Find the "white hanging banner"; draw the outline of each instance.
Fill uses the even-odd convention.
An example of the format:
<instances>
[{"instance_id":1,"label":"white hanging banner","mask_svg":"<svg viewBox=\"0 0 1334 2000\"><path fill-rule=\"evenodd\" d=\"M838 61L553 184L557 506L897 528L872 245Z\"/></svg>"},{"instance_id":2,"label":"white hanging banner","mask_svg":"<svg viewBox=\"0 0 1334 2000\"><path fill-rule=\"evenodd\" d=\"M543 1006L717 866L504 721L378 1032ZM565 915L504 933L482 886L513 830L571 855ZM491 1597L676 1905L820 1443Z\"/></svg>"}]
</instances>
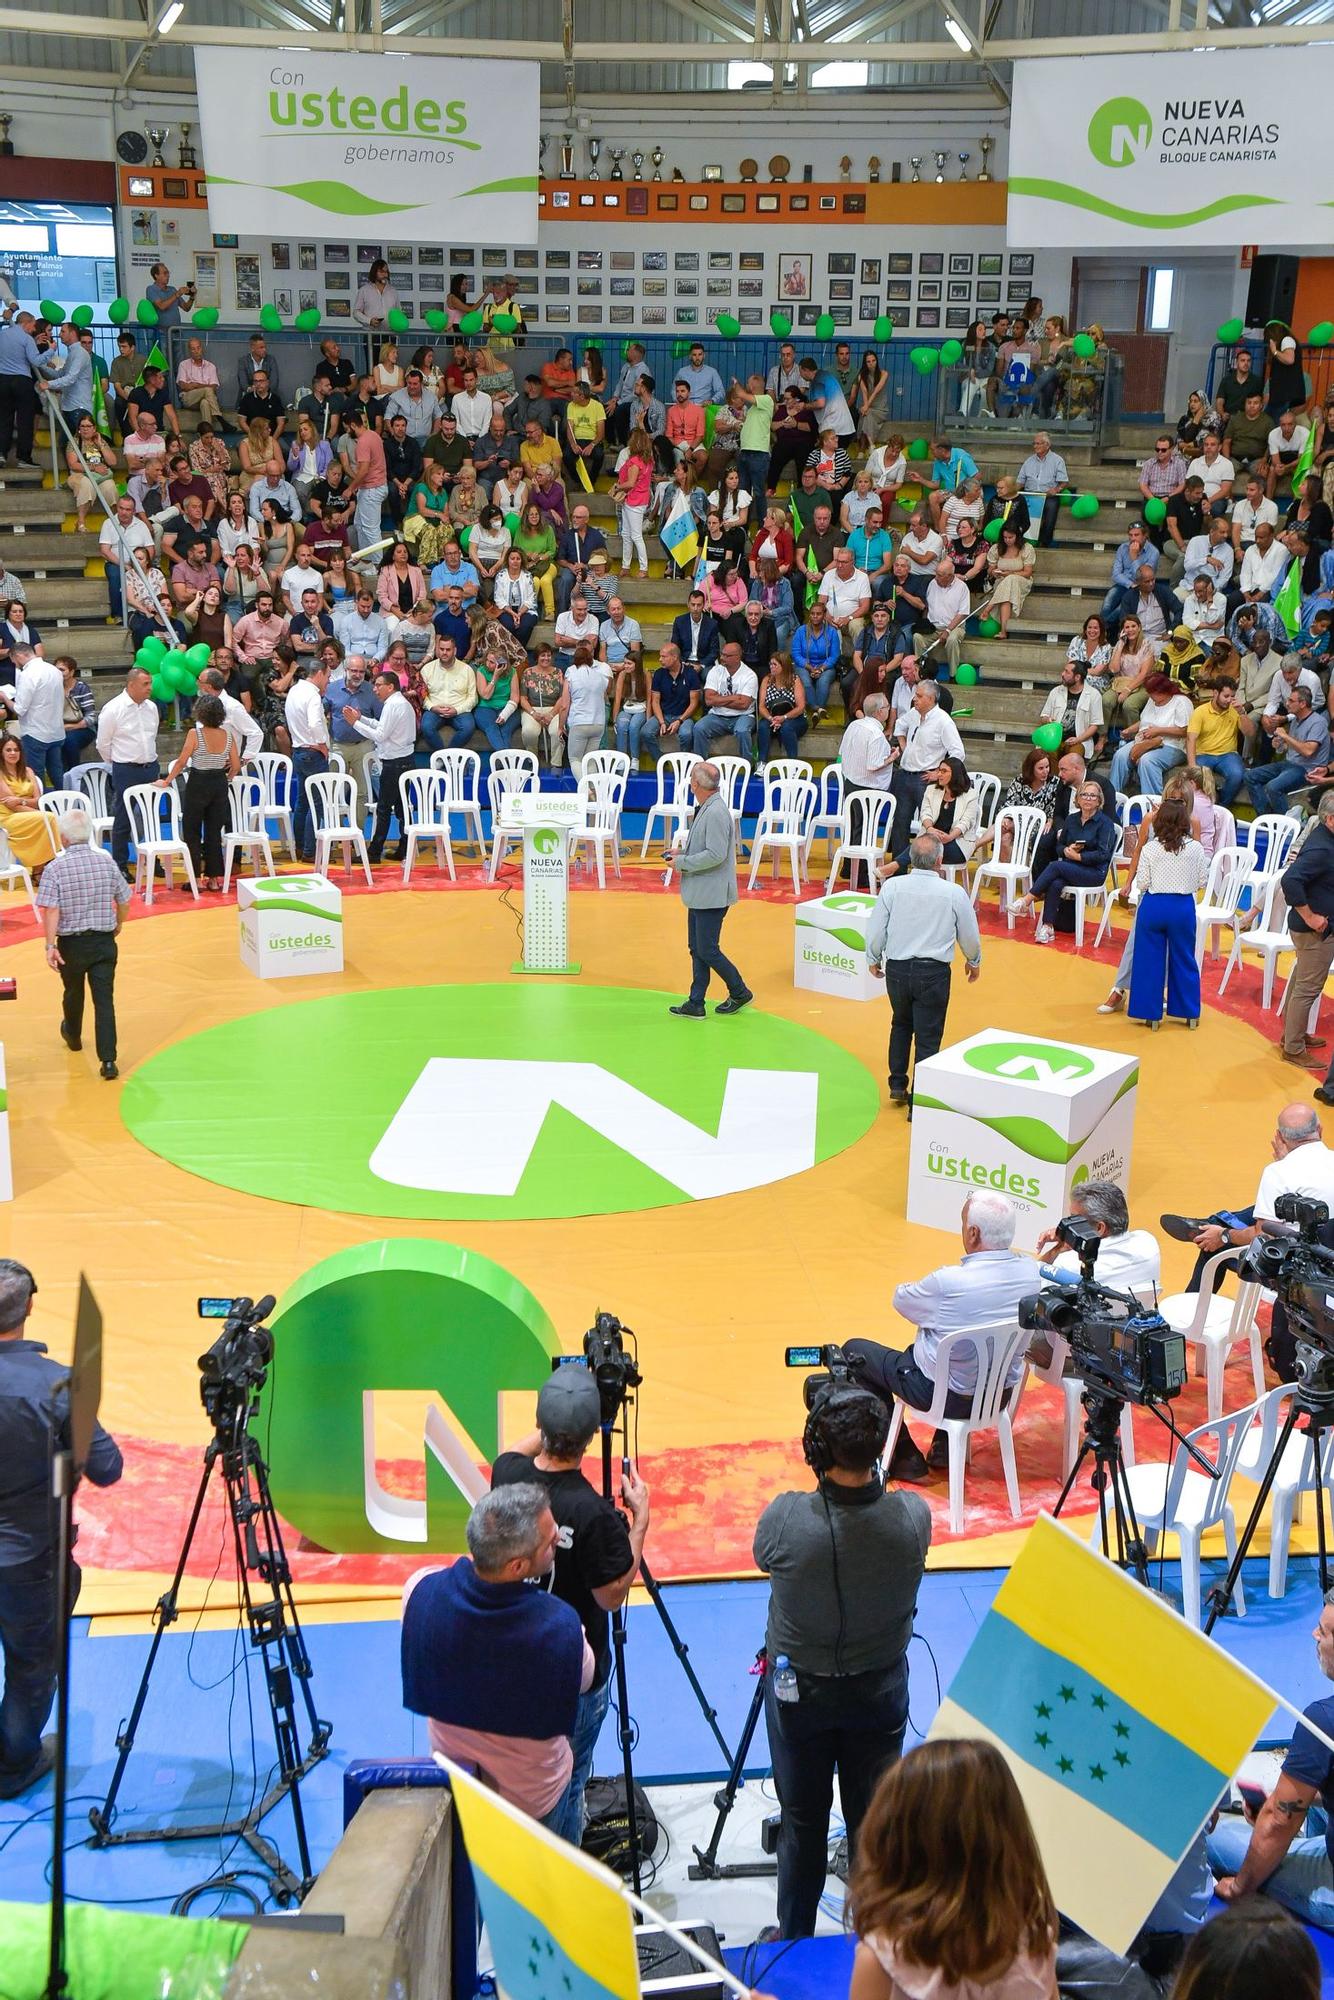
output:
<instances>
[{"instance_id":1,"label":"white hanging banner","mask_svg":"<svg viewBox=\"0 0 1334 2000\"><path fill-rule=\"evenodd\" d=\"M1329 248L1334 167L1317 138L1329 114L1330 60L1317 49L1260 49L1021 61L1014 63L1007 234L1012 243L1072 246L1147 246L1169 256L1184 246L1255 244Z\"/></svg>"},{"instance_id":2,"label":"white hanging banner","mask_svg":"<svg viewBox=\"0 0 1334 2000\"><path fill-rule=\"evenodd\" d=\"M525 246L537 243L539 64L523 62L202 47L194 50L211 229L215 232L270 236L285 229L330 237L367 236L440 244L488 239Z\"/></svg>"}]
</instances>

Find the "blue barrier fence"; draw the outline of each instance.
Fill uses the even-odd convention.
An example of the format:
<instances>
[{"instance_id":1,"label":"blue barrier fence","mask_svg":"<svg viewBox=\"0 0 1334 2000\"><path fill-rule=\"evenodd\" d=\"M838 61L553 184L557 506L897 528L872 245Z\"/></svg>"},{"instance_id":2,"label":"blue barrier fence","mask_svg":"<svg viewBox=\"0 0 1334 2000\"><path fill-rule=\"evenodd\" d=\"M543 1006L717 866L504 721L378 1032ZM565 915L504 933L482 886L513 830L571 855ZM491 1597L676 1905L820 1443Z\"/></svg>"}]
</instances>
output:
<instances>
[{"instance_id":1,"label":"blue barrier fence","mask_svg":"<svg viewBox=\"0 0 1334 2000\"><path fill-rule=\"evenodd\" d=\"M1211 347L1206 383L1206 392L1211 402L1217 392L1217 385L1231 368L1234 357L1243 345L1250 352L1257 381L1262 380L1267 351L1263 338L1249 338L1234 344L1217 342ZM1300 348L1301 364L1307 375L1315 407L1321 409L1334 393L1334 346L1316 347L1305 345Z\"/></svg>"}]
</instances>

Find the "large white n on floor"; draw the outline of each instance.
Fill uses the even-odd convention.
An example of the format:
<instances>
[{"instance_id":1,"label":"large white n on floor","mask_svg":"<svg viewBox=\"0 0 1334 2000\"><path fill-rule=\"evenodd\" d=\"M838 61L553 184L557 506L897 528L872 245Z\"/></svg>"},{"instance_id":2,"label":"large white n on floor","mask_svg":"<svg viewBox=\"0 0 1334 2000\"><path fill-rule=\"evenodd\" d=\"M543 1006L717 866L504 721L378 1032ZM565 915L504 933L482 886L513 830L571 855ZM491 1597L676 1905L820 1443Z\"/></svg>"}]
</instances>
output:
<instances>
[{"instance_id":1,"label":"large white n on floor","mask_svg":"<svg viewBox=\"0 0 1334 2000\"><path fill-rule=\"evenodd\" d=\"M810 1168L815 1162L818 1075L813 1072L730 1069L716 1136L596 1064L574 1062L432 1058L428 1061L371 1157L371 1171L381 1180L416 1189L497 1197L515 1194L551 1106L558 1105L694 1199L708 1199L776 1181Z\"/></svg>"}]
</instances>

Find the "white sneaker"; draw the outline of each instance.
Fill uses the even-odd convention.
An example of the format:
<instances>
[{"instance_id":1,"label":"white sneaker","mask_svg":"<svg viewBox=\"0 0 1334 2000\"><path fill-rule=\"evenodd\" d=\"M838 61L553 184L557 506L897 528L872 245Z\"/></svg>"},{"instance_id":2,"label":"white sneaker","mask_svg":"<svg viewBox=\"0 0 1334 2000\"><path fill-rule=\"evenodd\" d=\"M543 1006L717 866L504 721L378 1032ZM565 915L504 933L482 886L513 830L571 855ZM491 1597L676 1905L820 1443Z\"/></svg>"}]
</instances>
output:
<instances>
[{"instance_id":1,"label":"white sneaker","mask_svg":"<svg viewBox=\"0 0 1334 2000\"><path fill-rule=\"evenodd\" d=\"M1054 927L1050 925L1039 923L1035 932L1035 942L1039 944L1049 944L1054 940L1056 933Z\"/></svg>"}]
</instances>

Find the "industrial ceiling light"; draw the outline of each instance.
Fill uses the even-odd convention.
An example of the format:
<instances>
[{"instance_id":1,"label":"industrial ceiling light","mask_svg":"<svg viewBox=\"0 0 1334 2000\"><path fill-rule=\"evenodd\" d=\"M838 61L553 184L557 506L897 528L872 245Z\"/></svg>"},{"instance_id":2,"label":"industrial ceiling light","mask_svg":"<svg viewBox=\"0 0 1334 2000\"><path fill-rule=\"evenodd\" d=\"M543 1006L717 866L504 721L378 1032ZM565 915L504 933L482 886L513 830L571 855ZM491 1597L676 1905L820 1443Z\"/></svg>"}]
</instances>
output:
<instances>
[{"instance_id":1,"label":"industrial ceiling light","mask_svg":"<svg viewBox=\"0 0 1334 2000\"><path fill-rule=\"evenodd\" d=\"M184 0L169 0L157 23L157 34L166 35L175 27L184 11Z\"/></svg>"},{"instance_id":2,"label":"industrial ceiling light","mask_svg":"<svg viewBox=\"0 0 1334 2000\"><path fill-rule=\"evenodd\" d=\"M969 54L974 53L974 44L969 34L953 14L947 8L945 15L945 25L947 33L962 53Z\"/></svg>"}]
</instances>

